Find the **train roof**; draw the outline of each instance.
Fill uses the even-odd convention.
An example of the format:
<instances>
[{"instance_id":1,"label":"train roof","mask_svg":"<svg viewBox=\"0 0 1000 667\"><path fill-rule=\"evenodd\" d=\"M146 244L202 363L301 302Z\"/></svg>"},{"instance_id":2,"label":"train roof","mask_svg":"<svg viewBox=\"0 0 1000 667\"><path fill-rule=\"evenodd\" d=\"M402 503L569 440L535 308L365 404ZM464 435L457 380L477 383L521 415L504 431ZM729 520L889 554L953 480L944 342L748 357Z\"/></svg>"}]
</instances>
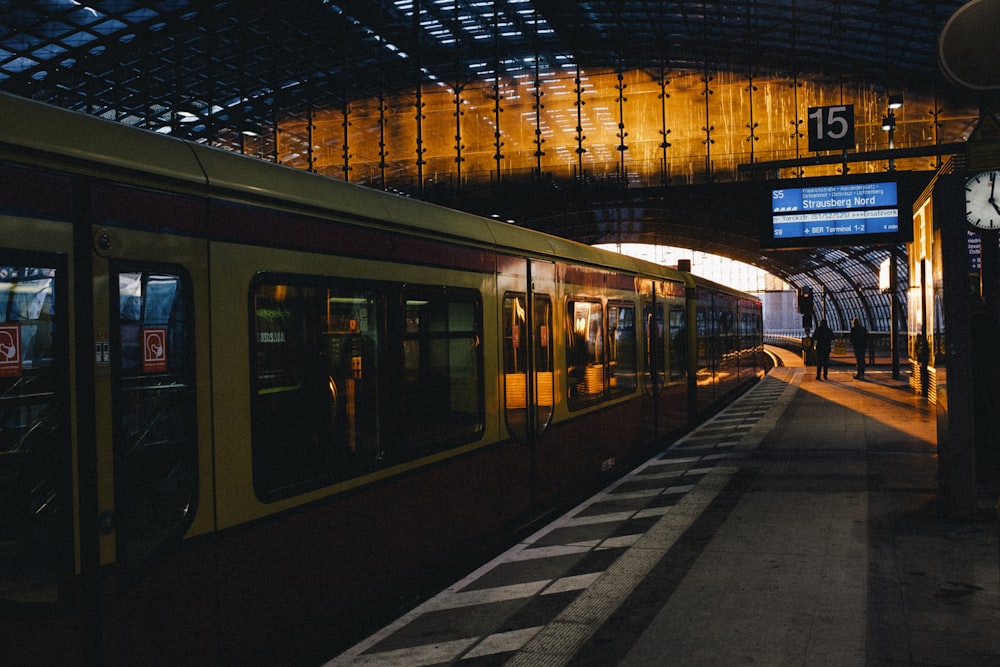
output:
<instances>
[{"instance_id":1,"label":"train roof","mask_svg":"<svg viewBox=\"0 0 1000 667\"><path fill-rule=\"evenodd\" d=\"M740 294L735 290L656 264L507 223L486 218L246 156L33 101L0 92L0 157L48 168L123 180L130 183L231 199L261 202L281 208L356 220L402 232L406 230L555 259L566 259L638 275L678 280Z\"/></svg>"}]
</instances>

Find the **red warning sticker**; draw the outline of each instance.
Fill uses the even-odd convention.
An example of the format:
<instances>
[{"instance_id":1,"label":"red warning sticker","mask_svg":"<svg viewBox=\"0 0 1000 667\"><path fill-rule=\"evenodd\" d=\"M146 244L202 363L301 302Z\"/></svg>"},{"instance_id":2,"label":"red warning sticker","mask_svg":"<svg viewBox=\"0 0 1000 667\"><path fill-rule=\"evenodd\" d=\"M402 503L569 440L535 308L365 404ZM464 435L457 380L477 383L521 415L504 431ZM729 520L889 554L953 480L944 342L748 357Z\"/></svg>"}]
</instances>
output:
<instances>
[{"instance_id":1,"label":"red warning sticker","mask_svg":"<svg viewBox=\"0 0 1000 667\"><path fill-rule=\"evenodd\" d=\"M147 327L142 329L143 359L143 372L148 373L167 371L166 327Z\"/></svg>"},{"instance_id":2,"label":"red warning sticker","mask_svg":"<svg viewBox=\"0 0 1000 667\"><path fill-rule=\"evenodd\" d=\"M19 324L2 324L0 328L0 377L18 377L22 376L21 329Z\"/></svg>"}]
</instances>

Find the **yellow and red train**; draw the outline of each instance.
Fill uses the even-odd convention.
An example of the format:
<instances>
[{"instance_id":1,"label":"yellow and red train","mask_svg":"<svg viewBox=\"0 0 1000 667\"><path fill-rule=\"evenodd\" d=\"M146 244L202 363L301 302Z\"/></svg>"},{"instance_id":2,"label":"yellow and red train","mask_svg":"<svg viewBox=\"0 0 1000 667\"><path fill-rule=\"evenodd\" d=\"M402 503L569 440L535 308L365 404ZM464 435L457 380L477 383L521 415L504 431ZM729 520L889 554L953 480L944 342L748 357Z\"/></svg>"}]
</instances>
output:
<instances>
[{"instance_id":1,"label":"yellow and red train","mask_svg":"<svg viewBox=\"0 0 1000 667\"><path fill-rule=\"evenodd\" d=\"M2 94L0 101L0 450L0 643L4 664L280 664L328 656L387 599L415 591L430 576L512 536L518 527L639 460L766 373L759 300L690 275L531 231Z\"/></svg>"}]
</instances>

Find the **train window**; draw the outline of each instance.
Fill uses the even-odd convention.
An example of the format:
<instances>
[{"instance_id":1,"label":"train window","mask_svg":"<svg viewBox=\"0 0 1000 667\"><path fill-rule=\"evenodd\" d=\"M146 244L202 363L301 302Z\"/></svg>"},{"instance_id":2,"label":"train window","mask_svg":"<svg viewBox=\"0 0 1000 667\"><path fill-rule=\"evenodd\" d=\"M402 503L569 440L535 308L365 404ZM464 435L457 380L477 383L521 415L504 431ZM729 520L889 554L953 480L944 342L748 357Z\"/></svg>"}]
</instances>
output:
<instances>
[{"instance_id":1,"label":"train window","mask_svg":"<svg viewBox=\"0 0 1000 667\"><path fill-rule=\"evenodd\" d=\"M664 316L662 304L644 303L643 308L645 344L644 374L650 390L657 391L664 383L666 364L664 341Z\"/></svg>"},{"instance_id":2,"label":"train window","mask_svg":"<svg viewBox=\"0 0 1000 667\"><path fill-rule=\"evenodd\" d=\"M252 355L253 367L252 444L255 491L266 502L358 474L380 462L383 456L379 430L379 293L347 282L305 280L295 283L263 278L253 287L253 326Z\"/></svg>"},{"instance_id":3,"label":"train window","mask_svg":"<svg viewBox=\"0 0 1000 667\"><path fill-rule=\"evenodd\" d=\"M482 306L479 293L473 290L420 286L406 286L403 291L404 317L401 406L405 427L400 435L411 453L421 455L480 438L484 431L485 423L482 341Z\"/></svg>"},{"instance_id":4,"label":"train window","mask_svg":"<svg viewBox=\"0 0 1000 667\"><path fill-rule=\"evenodd\" d=\"M172 540L180 538L192 522L197 503L198 473L191 284L182 271L150 271L131 266L119 268L114 286L116 335L113 357L116 361L113 394L116 518L118 555L126 573L132 574Z\"/></svg>"},{"instance_id":5,"label":"train window","mask_svg":"<svg viewBox=\"0 0 1000 667\"><path fill-rule=\"evenodd\" d=\"M711 296L699 295L698 305L696 313L697 350L695 372L700 376L706 373L710 376L714 371L714 339L715 323L714 318L715 312L711 307Z\"/></svg>"},{"instance_id":6,"label":"train window","mask_svg":"<svg viewBox=\"0 0 1000 667\"><path fill-rule=\"evenodd\" d=\"M535 391L536 417L537 421L536 428L540 431L551 417L554 403L555 392L554 381L554 365L553 346L551 342L552 322L552 303L550 297L534 295L534 316L533 323L535 339L534 353L536 386Z\"/></svg>"},{"instance_id":7,"label":"train window","mask_svg":"<svg viewBox=\"0 0 1000 667\"><path fill-rule=\"evenodd\" d=\"M687 317L683 306L671 306L669 313L670 357L670 378L674 380L684 377L687 372L689 340L689 336L686 323Z\"/></svg>"},{"instance_id":8,"label":"train window","mask_svg":"<svg viewBox=\"0 0 1000 667\"><path fill-rule=\"evenodd\" d=\"M724 377L733 373L737 370L731 367L736 366L738 359L734 353L736 349L735 302L726 298L719 298L716 304L716 327L715 334L717 363L719 368L724 370Z\"/></svg>"},{"instance_id":9,"label":"train window","mask_svg":"<svg viewBox=\"0 0 1000 667\"><path fill-rule=\"evenodd\" d=\"M73 504L70 472L70 446L66 417L69 413L63 269L52 267L0 266L0 536L0 598L27 603L58 602L60 577L72 566Z\"/></svg>"},{"instance_id":10,"label":"train window","mask_svg":"<svg viewBox=\"0 0 1000 667\"><path fill-rule=\"evenodd\" d=\"M526 296L522 294L506 294L503 301L503 349L505 414L509 430L523 440L528 440L529 417L527 401L528 355L533 354L535 381L531 389L534 403L533 429L539 433L549 420L554 403L553 352L551 341L552 319L552 303L548 296L533 295L533 336L527 337Z\"/></svg>"},{"instance_id":11,"label":"train window","mask_svg":"<svg viewBox=\"0 0 1000 667\"><path fill-rule=\"evenodd\" d=\"M608 304L608 363L609 389L612 397L634 392L637 386L636 355L635 308L632 304L612 304Z\"/></svg>"},{"instance_id":12,"label":"train window","mask_svg":"<svg viewBox=\"0 0 1000 667\"><path fill-rule=\"evenodd\" d=\"M567 359L568 395L568 404L571 409L578 409L602 400L604 395L604 327L602 306L599 302L583 301L569 301L567 312L570 320L568 324L569 337Z\"/></svg>"},{"instance_id":13,"label":"train window","mask_svg":"<svg viewBox=\"0 0 1000 667\"><path fill-rule=\"evenodd\" d=\"M526 433L527 411L528 337L527 332L525 298L524 294L506 294L503 303L503 339L504 389L506 416L509 428L524 437Z\"/></svg>"}]
</instances>

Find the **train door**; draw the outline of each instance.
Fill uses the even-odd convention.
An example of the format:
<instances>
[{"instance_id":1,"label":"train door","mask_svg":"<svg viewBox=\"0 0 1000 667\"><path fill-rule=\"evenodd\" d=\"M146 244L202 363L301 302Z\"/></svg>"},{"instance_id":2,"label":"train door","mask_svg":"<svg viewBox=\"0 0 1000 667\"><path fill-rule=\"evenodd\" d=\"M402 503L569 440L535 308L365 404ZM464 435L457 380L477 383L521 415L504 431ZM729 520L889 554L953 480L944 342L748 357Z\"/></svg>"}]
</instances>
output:
<instances>
[{"instance_id":1,"label":"train door","mask_svg":"<svg viewBox=\"0 0 1000 667\"><path fill-rule=\"evenodd\" d=\"M113 470L114 478L114 526L116 534L116 558L121 573L130 578L137 576L171 537L185 531L198 504L197 483L197 451L193 370L192 292L190 277L182 266L116 261L110 265L110 343Z\"/></svg>"},{"instance_id":2,"label":"train door","mask_svg":"<svg viewBox=\"0 0 1000 667\"><path fill-rule=\"evenodd\" d=\"M75 283L73 255L73 191L71 179L7 164L0 164L0 393L0 660L4 664L43 664L78 663L81 656L77 544L78 490L73 473L78 456L74 448L73 350L71 340Z\"/></svg>"},{"instance_id":3,"label":"train door","mask_svg":"<svg viewBox=\"0 0 1000 667\"><path fill-rule=\"evenodd\" d=\"M502 304L502 365L504 418L509 432L514 438L528 446L531 453L531 475L534 484L536 476L536 447L552 419L555 401L553 326L553 296L555 292L555 271L553 263L534 260L510 260L519 266L510 266L503 277Z\"/></svg>"},{"instance_id":4,"label":"train door","mask_svg":"<svg viewBox=\"0 0 1000 667\"><path fill-rule=\"evenodd\" d=\"M65 602L74 561L74 508L70 414L68 323L69 315L66 254L0 251L0 606L14 610L23 604L23 616L38 614L42 617ZM6 645L16 663L22 647Z\"/></svg>"},{"instance_id":5,"label":"train door","mask_svg":"<svg viewBox=\"0 0 1000 667\"><path fill-rule=\"evenodd\" d=\"M663 302L657 300L656 287L654 282L651 292L652 301L644 302L643 307L645 356L644 362L645 390L650 399L651 407L649 414L651 418L649 423L645 425L647 439L654 440L659 437L661 428L660 421L661 397L666 382L666 357Z\"/></svg>"},{"instance_id":6,"label":"train door","mask_svg":"<svg viewBox=\"0 0 1000 667\"><path fill-rule=\"evenodd\" d=\"M94 280L96 483L99 524L98 548L102 571L99 609L103 657L114 662L140 660L151 653L178 659L202 653L213 644L212 619L214 599L210 553L181 547L184 536L212 530L211 495L207 430L198 426L210 417L198 408L208 402L198 400L199 378L207 378L207 316L195 309L207 296L204 240L131 230L96 230L98 244L93 263Z\"/></svg>"},{"instance_id":7,"label":"train door","mask_svg":"<svg viewBox=\"0 0 1000 667\"><path fill-rule=\"evenodd\" d=\"M706 289L698 288L696 292L696 303L694 319L696 334L696 346L694 371L696 380L696 388L692 392L695 396L692 415L699 414L716 400L718 373L718 313L715 295Z\"/></svg>"}]
</instances>

